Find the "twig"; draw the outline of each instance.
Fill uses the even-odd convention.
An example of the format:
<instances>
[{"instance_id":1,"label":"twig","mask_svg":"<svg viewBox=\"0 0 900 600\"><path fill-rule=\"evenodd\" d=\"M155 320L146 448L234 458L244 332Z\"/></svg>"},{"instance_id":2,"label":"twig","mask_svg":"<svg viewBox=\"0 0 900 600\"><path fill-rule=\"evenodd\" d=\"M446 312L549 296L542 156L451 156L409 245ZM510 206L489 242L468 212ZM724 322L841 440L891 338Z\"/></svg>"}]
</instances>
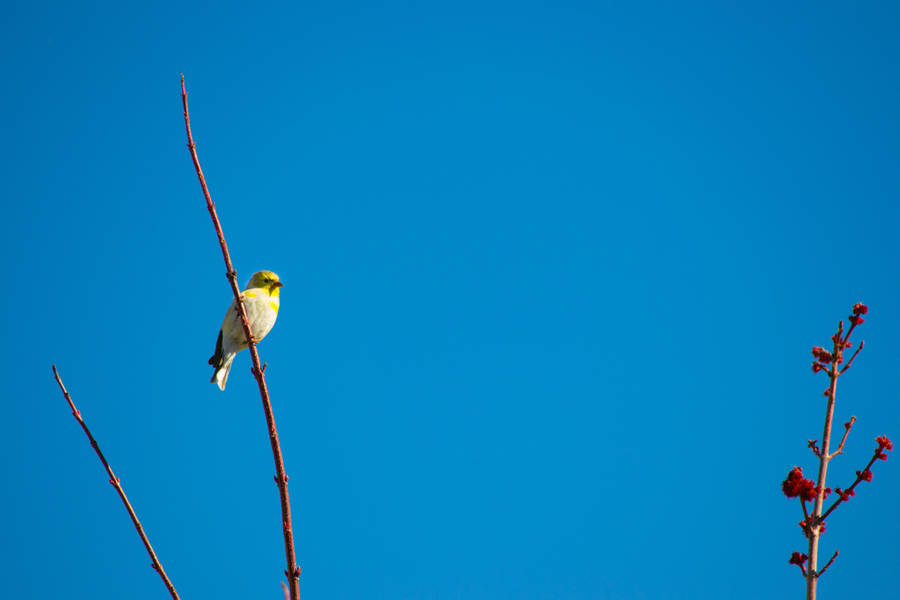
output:
<instances>
[{"instance_id":1,"label":"twig","mask_svg":"<svg viewBox=\"0 0 900 600\"><path fill-rule=\"evenodd\" d=\"M836 550L831 558L821 570L817 572L816 576L817 578L824 574L826 570L830 567L837 557L840 551Z\"/></svg>"},{"instance_id":2,"label":"twig","mask_svg":"<svg viewBox=\"0 0 900 600\"><path fill-rule=\"evenodd\" d=\"M808 440L808 446L813 452L815 456L819 457L821 453L821 452L817 445L817 440Z\"/></svg>"},{"instance_id":3,"label":"twig","mask_svg":"<svg viewBox=\"0 0 900 600\"><path fill-rule=\"evenodd\" d=\"M794 552L789 560L789 564L793 564L797 565L805 579L807 576L807 571L803 563L809 558L804 554L798 552Z\"/></svg>"},{"instance_id":4,"label":"twig","mask_svg":"<svg viewBox=\"0 0 900 600\"><path fill-rule=\"evenodd\" d=\"M863 348L865 343L863 339L860 343L856 350L851 357L845 366L840 370L839 374L842 374L848 370L852 364L854 360Z\"/></svg>"},{"instance_id":5,"label":"twig","mask_svg":"<svg viewBox=\"0 0 900 600\"><path fill-rule=\"evenodd\" d=\"M152 566L162 579L173 600L180 600L179 596L161 564L132 506L127 497L119 479L115 476L112 470L82 417L76 407L63 383L55 365L51 365L57 383L70 407L73 415L82 428L110 478L109 482L114 486L128 513L152 561Z\"/></svg>"},{"instance_id":6,"label":"twig","mask_svg":"<svg viewBox=\"0 0 900 600\"><path fill-rule=\"evenodd\" d=\"M879 455L880 450L876 449L876 451L863 470L859 471L855 481L851 486L844 491L844 493L839 495L837 500L833 503L821 517L819 517L819 522L824 521L841 503L845 501L845 497L849 498L857 485L864 480L863 475L870 470Z\"/></svg>"},{"instance_id":7,"label":"twig","mask_svg":"<svg viewBox=\"0 0 900 600\"><path fill-rule=\"evenodd\" d=\"M854 330L859 323L851 318L851 325L843 338L841 343L846 344ZM840 339L841 334L843 331L843 319L839 323L838 338Z\"/></svg>"},{"instance_id":8,"label":"twig","mask_svg":"<svg viewBox=\"0 0 900 600\"><path fill-rule=\"evenodd\" d=\"M253 367L252 372L258 384L266 419L276 470L275 480L279 490L281 503L282 521L287 567L285 573L290 583L290 600L299 600L299 580L300 570L297 566L294 546L288 486L288 477L285 473L284 463L264 373L250 326L246 310L242 300L236 274L232 264L222 228L220 223L201 168L192 136L188 108L187 94L183 74L181 80L182 98L188 146L191 156L221 248L228 278L234 295L248 342Z\"/></svg>"},{"instance_id":9,"label":"twig","mask_svg":"<svg viewBox=\"0 0 900 600\"><path fill-rule=\"evenodd\" d=\"M845 443L849 434L850 430L855 422L856 418L855 416L851 416L851 420L844 424L845 432L839 444L838 448L834 452L829 455L828 459L829 461L839 454L842 454Z\"/></svg>"}]
</instances>

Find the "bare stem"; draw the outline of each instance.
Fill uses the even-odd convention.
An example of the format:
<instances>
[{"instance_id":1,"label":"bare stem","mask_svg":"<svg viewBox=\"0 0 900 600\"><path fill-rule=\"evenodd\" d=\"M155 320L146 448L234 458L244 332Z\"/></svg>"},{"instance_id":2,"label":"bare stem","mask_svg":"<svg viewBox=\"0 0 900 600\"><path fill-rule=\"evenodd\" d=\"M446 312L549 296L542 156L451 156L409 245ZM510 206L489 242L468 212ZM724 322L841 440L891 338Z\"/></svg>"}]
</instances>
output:
<instances>
[{"instance_id":1,"label":"bare stem","mask_svg":"<svg viewBox=\"0 0 900 600\"><path fill-rule=\"evenodd\" d=\"M845 443L849 434L850 430L855 422L856 418L855 416L851 416L851 419L845 425L845 432L843 435L838 447L828 458L830 460L839 454L842 454Z\"/></svg>"},{"instance_id":2,"label":"bare stem","mask_svg":"<svg viewBox=\"0 0 900 600\"><path fill-rule=\"evenodd\" d=\"M821 570L817 574L817 578L824 574L827 569L831 566L837 557L840 551L836 550L831 558Z\"/></svg>"},{"instance_id":3,"label":"bare stem","mask_svg":"<svg viewBox=\"0 0 900 600\"><path fill-rule=\"evenodd\" d=\"M829 453L837 380L839 375L837 365L843 343L840 339L840 332L834 346L834 352L831 367L828 373L830 382L821 450L819 454L819 467L816 486L817 492L811 520L807 521L809 544L808 552L809 556L809 564L806 577L807 583L807 600L815 600L816 596L818 543L821 530L820 526L821 522L822 507L824 499L826 477L829 458Z\"/></svg>"},{"instance_id":4,"label":"bare stem","mask_svg":"<svg viewBox=\"0 0 900 600\"><path fill-rule=\"evenodd\" d=\"M285 574L290 582L290 600L299 600L299 580L300 570L297 566L294 546L288 486L288 477L285 472L284 463L265 377L247 315L246 309L243 303L237 281L237 276L232 264L223 232L200 165L191 131L187 95L183 74L181 82L183 109L189 150L221 248L228 278L234 295L248 342L253 367L252 371L258 385L265 414L276 470L275 480L280 492L282 520L287 567Z\"/></svg>"},{"instance_id":5,"label":"bare stem","mask_svg":"<svg viewBox=\"0 0 900 600\"><path fill-rule=\"evenodd\" d=\"M109 476L109 482L114 486L128 513L152 561L152 565L163 581L173 600L180 600L179 596L161 564L119 480L114 473L82 417L76 407L63 383L55 365L51 365L56 380L67 402L72 410L72 414L79 423Z\"/></svg>"}]
</instances>

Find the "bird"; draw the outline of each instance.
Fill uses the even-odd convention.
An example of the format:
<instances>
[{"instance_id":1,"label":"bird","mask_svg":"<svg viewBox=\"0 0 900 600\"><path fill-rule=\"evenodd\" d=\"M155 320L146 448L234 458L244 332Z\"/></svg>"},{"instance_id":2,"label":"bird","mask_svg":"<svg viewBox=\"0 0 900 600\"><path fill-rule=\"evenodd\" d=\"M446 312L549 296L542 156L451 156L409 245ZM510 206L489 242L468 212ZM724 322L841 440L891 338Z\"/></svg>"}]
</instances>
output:
<instances>
[{"instance_id":1,"label":"bird","mask_svg":"<svg viewBox=\"0 0 900 600\"><path fill-rule=\"evenodd\" d=\"M253 274L241 296L247 314L254 343L261 341L273 327L277 317L280 303L279 295L282 284L275 272L264 270ZM214 353L208 362L215 370L209 383L217 383L218 387L224 391L233 360L238 353L249 347L237 303L233 301L226 314L219 332Z\"/></svg>"}]
</instances>

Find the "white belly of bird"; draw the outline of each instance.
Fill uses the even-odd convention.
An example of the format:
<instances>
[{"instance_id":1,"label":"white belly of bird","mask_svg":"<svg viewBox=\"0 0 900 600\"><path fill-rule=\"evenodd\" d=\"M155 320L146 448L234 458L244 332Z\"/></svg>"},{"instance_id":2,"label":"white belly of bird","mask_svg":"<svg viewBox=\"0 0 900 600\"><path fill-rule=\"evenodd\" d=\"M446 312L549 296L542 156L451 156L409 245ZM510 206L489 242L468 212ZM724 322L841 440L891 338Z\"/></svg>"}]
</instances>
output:
<instances>
[{"instance_id":1,"label":"white belly of bird","mask_svg":"<svg viewBox=\"0 0 900 600\"><path fill-rule=\"evenodd\" d=\"M244 303L252 332L257 342L261 341L273 327L277 317L278 299L270 296L262 296L250 297L244 295ZM238 327L232 329L234 341L239 348L247 348L247 343L243 329L240 325L240 316L234 304L229 312L236 319Z\"/></svg>"}]
</instances>

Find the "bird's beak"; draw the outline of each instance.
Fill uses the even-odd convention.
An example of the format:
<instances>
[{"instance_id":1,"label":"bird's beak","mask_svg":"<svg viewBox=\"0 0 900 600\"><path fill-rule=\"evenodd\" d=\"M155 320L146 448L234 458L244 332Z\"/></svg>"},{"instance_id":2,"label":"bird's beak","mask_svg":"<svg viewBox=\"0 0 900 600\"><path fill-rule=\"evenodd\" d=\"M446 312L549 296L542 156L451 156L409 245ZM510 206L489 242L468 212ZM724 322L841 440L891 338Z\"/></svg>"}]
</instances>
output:
<instances>
[{"instance_id":1,"label":"bird's beak","mask_svg":"<svg viewBox=\"0 0 900 600\"><path fill-rule=\"evenodd\" d=\"M284 284L279 281L277 281L272 284L274 288L278 288L283 287Z\"/></svg>"}]
</instances>

